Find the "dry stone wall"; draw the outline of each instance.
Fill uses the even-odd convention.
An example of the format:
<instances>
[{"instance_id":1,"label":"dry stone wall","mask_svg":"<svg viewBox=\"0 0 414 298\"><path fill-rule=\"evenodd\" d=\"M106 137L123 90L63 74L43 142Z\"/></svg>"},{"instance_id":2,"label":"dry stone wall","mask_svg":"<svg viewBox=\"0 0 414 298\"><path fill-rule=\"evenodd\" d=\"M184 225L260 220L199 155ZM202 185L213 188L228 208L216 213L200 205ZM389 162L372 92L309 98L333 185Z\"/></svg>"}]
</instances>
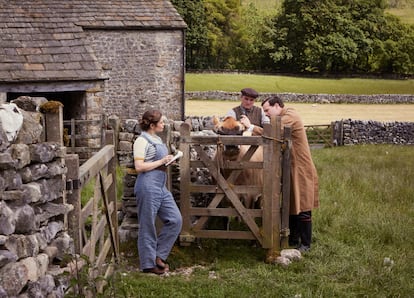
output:
<instances>
[{"instance_id":1,"label":"dry stone wall","mask_svg":"<svg viewBox=\"0 0 414 298\"><path fill-rule=\"evenodd\" d=\"M342 127L342 139L334 141L340 145L372 144L385 144L408 145L414 145L414 122L388 122L366 121L348 119L339 122L342 124L337 127Z\"/></svg>"},{"instance_id":2,"label":"dry stone wall","mask_svg":"<svg viewBox=\"0 0 414 298\"><path fill-rule=\"evenodd\" d=\"M260 93L258 100L262 100L272 95L278 95L286 102L297 102L320 103L355 103L378 104L414 103L414 94L388 94L366 95L338 94L311 94L289 93ZM240 92L210 91L197 91L193 92L185 92L185 100L197 99L206 100L239 100L240 96Z\"/></svg>"},{"instance_id":3,"label":"dry stone wall","mask_svg":"<svg viewBox=\"0 0 414 298\"><path fill-rule=\"evenodd\" d=\"M73 241L66 231L65 216L73 207L65 203L65 176L67 169L65 163L65 149L58 144L43 141L43 131L40 124L41 114L33 111L20 110L24 115L23 124L15 140L8 141L0 120L0 297L63 297L67 282L62 274L64 269L60 268L61 263L65 256L74 252Z\"/></svg>"}]
</instances>

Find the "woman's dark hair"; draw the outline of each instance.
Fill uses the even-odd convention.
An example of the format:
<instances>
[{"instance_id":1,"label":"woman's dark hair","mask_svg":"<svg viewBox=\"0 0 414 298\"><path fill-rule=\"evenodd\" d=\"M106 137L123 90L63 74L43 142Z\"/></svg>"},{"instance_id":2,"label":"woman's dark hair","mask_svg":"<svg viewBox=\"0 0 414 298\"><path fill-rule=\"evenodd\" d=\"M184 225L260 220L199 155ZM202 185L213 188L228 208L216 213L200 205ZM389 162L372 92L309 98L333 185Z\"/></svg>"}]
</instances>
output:
<instances>
[{"instance_id":1,"label":"woman's dark hair","mask_svg":"<svg viewBox=\"0 0 414 298\"><path fill-rule=\"evenodd\" d=\"M270 106L274 106L277 103L282 109L284 106L283 100L279 97L275 95L274 95L265 99L261 104L263 106L268 101Z\"/></svg>"},{"instance_id":2,"label":"woman's dark hair","mask_svg":"<svg viewBox=\"0 0 414 298\"><path fill-rule=\"evenodd\" d=\"M141 128L143 131L147 131L150 127L151 124L156 124L161 120L162 114L159 110L149 110L144 113L141 120L139 124Z\"/></svg>"}]
</instances>

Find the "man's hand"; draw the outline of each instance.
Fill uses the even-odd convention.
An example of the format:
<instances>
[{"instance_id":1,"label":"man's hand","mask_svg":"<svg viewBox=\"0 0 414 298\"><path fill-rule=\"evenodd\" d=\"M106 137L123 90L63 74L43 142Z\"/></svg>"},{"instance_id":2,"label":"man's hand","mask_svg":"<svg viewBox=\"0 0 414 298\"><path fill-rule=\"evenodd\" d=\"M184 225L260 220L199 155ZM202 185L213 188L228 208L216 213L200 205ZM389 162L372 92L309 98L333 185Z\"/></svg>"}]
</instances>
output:
<instances>
[{"instance_id":1,"label":"man's hand","mask_svg":"<svg viewBox=\"0 0 414 298\"><path fill-rule=\"evenodd\" d=\"M240 122L240 123L244 125L247 130L251 125L251 123L249 119L246 115L241 115Z\"/></svg>"}]
</instances>

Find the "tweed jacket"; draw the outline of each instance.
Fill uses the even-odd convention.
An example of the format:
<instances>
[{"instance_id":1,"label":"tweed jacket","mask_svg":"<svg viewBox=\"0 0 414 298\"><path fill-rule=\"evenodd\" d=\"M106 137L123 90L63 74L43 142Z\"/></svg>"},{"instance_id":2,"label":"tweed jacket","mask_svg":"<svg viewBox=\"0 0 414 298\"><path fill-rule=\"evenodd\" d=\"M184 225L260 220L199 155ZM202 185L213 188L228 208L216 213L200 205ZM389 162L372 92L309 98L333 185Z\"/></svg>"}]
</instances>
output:
<instances>
[{"instance_id":1,"label":"tweed jacket","mask_svg":"<svg viewBox=\"0 0 414 298\"><path fill-rule=\"evenodd\" d=\"M298 113L292 108L284 107L280 115L281 119L282 128L285 126L290 126L292 130L291 170L291 181L292 185L291 189L290 214L299 214L300 212L309 211L319 206L319 199L318 178L316 169L312 159L304 125Z\"/></svg>"}]
</instances>

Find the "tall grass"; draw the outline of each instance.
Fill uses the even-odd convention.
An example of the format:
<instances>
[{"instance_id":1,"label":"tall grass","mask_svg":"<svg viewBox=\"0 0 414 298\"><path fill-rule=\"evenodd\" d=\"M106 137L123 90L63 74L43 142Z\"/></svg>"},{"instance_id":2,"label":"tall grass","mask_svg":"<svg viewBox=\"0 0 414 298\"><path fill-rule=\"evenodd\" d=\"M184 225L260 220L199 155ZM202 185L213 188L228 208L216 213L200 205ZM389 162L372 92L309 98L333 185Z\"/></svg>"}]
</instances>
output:
<instances>
[{"instance_id":1,"label":"tall grass","mask_svg":"<svg viewBox=\"0 0 414 298\"><path fill-rule=\"evenodd\" d=\"M123 253L130 256L125 258L107 291L115 297L383 297L413 297L414 291L414 197L414 146L362 145L358 146L313 150L312 154L319 174L321 207L313 212L314 236L312 249L303 259L285 267L263 263L265 250L252 246L249 241L223 240L203 240L188 247L175 247L168 261L175 272L166 278L138 273L135 242ZM193 268L186 275L183 268Z\"/></svg>"},{"instance_id":2,"label":"tall grass","mask_svg":"<svg viewBox=\"0 0 414 298\"><path fill-rule=\"evenodd\" d=\"M325 93L330 94L414 94L414 79L400 80L372 79L348 78L335 79L321 78L306 78L286 76L272 75L239 74L217 73L205 73L201 74L191 73L186 73L186 79L185 87L186 91L204 91L217 90L238 92L243 88L248 86L254 88L260 92L282 93L285 92L313 94Z\"/></svg>"}]
</instances>

